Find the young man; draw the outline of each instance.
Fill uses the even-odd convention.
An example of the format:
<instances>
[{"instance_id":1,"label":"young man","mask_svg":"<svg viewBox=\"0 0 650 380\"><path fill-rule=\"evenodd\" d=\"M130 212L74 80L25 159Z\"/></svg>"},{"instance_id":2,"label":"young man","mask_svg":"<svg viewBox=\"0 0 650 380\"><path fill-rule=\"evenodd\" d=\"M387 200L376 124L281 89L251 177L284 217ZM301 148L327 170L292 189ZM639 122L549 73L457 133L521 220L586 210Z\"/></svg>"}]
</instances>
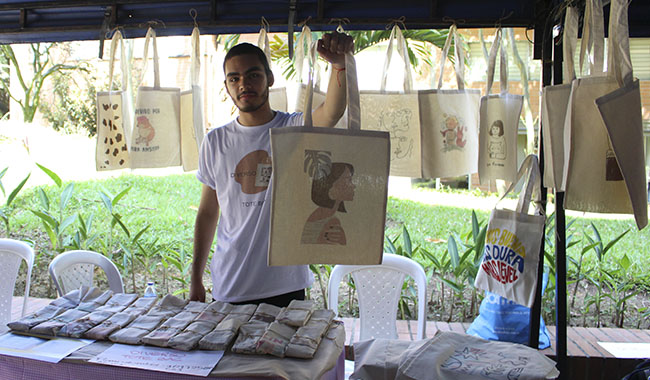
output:
<instances>
[{"instance_id":1,"label":"young man","mask_svg":"<svg viewBox=\"0 0 650 380\"><path fill-rule=\"evenodd\" d=\"M203 183L201 198L195 225L190 300L206 301L202 278L217 225L218 233L217 245L211 264L213 288L212 295L215 300L233 303L269 303L284 307L293 299L304 299L305 289L314 281L308 266L291 266L269 267L267 262L270 216L270 189L268 189L271 167L269 129L303 124L303 113L290 114L272 110L268 100L269 89L275 81L264 53L254 45L244 43L233 47L227 54L224 61L224 69L226 90L239 110L239 116L231 122L208 133L201 148L197 178ZM333 127L344 113L346 102L345 53L353 51L353 39L348 35L335 32L326 34L318 42L318 54L333 65L325 102L313 112L313 125Z\"/></svg>"}]
</instances>

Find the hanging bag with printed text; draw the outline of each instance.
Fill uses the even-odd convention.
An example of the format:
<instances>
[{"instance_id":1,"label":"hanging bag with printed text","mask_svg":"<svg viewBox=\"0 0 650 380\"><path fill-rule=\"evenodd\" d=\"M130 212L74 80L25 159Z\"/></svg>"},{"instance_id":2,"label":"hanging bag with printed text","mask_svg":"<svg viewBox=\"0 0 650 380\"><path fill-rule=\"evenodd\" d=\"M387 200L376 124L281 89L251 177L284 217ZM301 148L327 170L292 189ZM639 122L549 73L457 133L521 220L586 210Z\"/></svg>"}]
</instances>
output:
<instances>
[{"instance_id":1,"label":"hanging bag with printed text","mask_svg":"<svg viewBox=\"0 0 650 380\"><path fill-rule=\"evenodd\" d=\"M429 90L419 91L419 99L422 137L422 177L427 178L441 178L465 175L477 172L478 152L478 112L480 97L480 89L464 89L464 69L465 55L463 51L462 43L455 24L450 29L441 56L439 77L436 90ZM441 90L445 63L452 39L454 39L455 70L458 90Z\"/></svg>"},{"instance_id":2,"label":"hanging bag with printed text","mask_svg":"<svg viewBox=\"0 0 650 380\"><path fill-rule=\"evenodd\" d=\"M270 266L309 264L380 264L382 258L389 164L390 141L388 133L377 131L362 131L360 125L359 102L355 62L352 53L347 53L346 58L346 75L349 116L348 129L313 127L310 111L305 113L305 125L301 127L274 128L270 130L272 158L272 196L270 236L268 262ZM308 90L305 110L311 109L312 95ZM316 53L314 45L310 50L310 62L315 61ZM309 74L308 89L313 87L313 73Z\"/></svg>"},{"instance_id":3,"label":"hanging bag with printed text","mask_svg":"<svg viewBox=\"0 0 650 380\"><path fill-rule=\"evenodd\" d=\"M190 70L190 89L182 92L180 96L180 112L181 158L182 164L184 172L198 169L198 153L205 134L205 129L203 119L203 92L199 81L201 65L200 60L200 36L199 29L194 27L191 37Z\"/></svg>"},{"instance_id":4,"label":"hanging bag with printed text","mask_svg":"<svg viewBox=\"0 0 650 380\"><path fill-rule=\"evenodd\" d=\"M155 30L149 27L145 41L144 63L145 68L139 82L145 77L149 45L152 41L153 51L154 87L139 86L136 97L135 116L130 142L131 168L155 168L177 166L181 165L180 130L180 88L164 88L160 86L159 62Z\"/></svg>"},{"instance_id":5,"label":"hanging bag with printed text","mask_svg":"<svg viewBox=\"0 0 650 380\"><path fill-rule=\"evenodd\" d=\"M544 232L545 222L545 216L540 202L541 182L537 156L529 154L523 162L515 179L499 201L503 200L505 196L513 190L517 183L526 179L515 210L500 209L496 208L492 210L489 220L486 235L484 253L475 282L476 287L499 295L507 299L530 308L533 303L535 294L541 244ZM528 214L532 197L534 201L534 213Z\"/></svg>"},{"instance_id":6,"label":"hanging bag with printed text","mask_svg":"<svg viewBox=\"0 0 650 380\"><path fill-rule=\"evenodd\" d=\"M480 182L484 184L491 180L499 180L513 181L517 173L517 134L521 111L523 106L523 96L508 93L507 57L501 27L496 32L495 39L490 51L488 60L486 96L482 96L480 104L479 155L478 170ZM493 83L496 61L496 56L500 50L500 94L490 94Z\"/></svg>"},{"instance_id":7,"label":"hanging bag with printed text","mask_svg":"<svg viewBox=\"0 0 650 380\"><path fill-rule=\"evenodd\" d=\"M131 130L132 110L132 104L129 87L128 58L125 54L124 43L121 32L117 29L112 38L110 48L109 73L109 91L97 92L96 108L97 112L97 140L95 161L97 171L130 168L129 147L127 139ZM120 63L122 78L122 85L121 90L113 90L114 66L118 44L120 51Z\"/></svg>"},{"instance_id":8,"label":"hanging bag with printed text","mask_svg":"<svg viewBox=\"0 0 650 380\"><path fill-rule=\"evenodd\" d=\"M393 25L384 62L380 91L362 91L360 95L362 129L370 130L385 131L390 133L391 143L391 165L390 172L391 176L402 176L416 178L420 178L422 174L421 134L418 93L413 90L413 86L409 59L405 39L398 25ZM404 64L403 91L399 92L391 91L386 91L388 73L393 53L396 49Z\"/></svg>"}]
</instances>

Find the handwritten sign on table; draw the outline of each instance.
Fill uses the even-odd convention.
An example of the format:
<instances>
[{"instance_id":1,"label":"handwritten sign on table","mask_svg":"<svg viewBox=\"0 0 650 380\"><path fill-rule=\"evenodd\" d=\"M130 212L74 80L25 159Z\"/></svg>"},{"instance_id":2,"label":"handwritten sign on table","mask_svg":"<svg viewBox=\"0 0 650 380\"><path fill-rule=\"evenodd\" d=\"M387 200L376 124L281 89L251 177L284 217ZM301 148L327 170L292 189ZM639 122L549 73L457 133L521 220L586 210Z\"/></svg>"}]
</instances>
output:
<instances>
[{"instance_id":1,"label":"handwritten sign on table","mask_svg":"<svg viewBox=\"0 0 650 380\"><path fill-rule=\"evenodd\" d=\"M114 344L102 353L89 360L89 362L107 365L143 369L164 372L190 374L188 375L208 376L214 367L219 361L223 355L223 351L204 351L196 350L187 352L166 348L162 348L147 346L138 346L119 344Z\"/></svg>"}]
</instances>

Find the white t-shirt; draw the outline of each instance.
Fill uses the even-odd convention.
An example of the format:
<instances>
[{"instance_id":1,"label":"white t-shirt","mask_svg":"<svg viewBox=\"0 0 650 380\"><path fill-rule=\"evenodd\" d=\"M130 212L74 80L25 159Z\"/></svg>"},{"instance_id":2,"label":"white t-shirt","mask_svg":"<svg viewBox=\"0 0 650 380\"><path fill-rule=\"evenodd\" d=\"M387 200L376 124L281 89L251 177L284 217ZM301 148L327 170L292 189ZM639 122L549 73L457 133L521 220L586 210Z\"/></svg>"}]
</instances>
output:
<instances>
[{"instance_id":1,"label":"white t-shirt","mask_svg":"<svg viewBox=\"0 0 650 380\"><path fill-rule=\"evenodd\" d=\"M274 118L266 124L253 127L243 126L235 120L208 133L202 144L199 156L198 180L216 191L220 209L220 215L217 231L217 246L210 266L213 284L213 299L225 302L239 302L270 297L306 288L312 284L314 278L307 265L268 267L267 260L270 220L271 191L268 187L271 173L270 138L269 130L273 128L303 125L302 113L292 113L276 112Z\"/></svg>"}]
</instances>

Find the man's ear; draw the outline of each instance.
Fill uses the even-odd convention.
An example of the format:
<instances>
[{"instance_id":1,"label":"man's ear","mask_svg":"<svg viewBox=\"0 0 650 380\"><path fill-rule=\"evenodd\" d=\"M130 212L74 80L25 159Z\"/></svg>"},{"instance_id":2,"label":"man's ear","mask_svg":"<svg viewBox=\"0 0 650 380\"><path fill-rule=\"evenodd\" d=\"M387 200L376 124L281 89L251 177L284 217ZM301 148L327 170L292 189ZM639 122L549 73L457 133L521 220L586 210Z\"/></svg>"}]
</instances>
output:
<instances>
[{"instance_id":1,"label":"man's ear","mask_svg":"<svg viewBox=\"0 0 650 380\"><path fill-rule=\"evenodd\" d=\"M268 87L271 87L274 83L274 76L272 72L270 70L268 73L267 71Z\"/></svg>"}]
</instances>

